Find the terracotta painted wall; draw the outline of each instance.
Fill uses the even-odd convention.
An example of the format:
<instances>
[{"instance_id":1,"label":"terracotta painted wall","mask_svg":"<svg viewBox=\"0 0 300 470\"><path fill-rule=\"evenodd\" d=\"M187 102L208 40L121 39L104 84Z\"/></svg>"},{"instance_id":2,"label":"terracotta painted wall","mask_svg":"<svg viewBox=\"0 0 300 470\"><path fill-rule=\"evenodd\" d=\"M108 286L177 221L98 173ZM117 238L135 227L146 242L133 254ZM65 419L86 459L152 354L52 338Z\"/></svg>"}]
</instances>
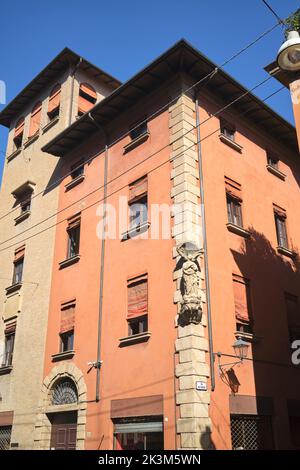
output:
<instances>
[{"instance_id":1,"label":"terracotta painted wall","mask_svg":"<svg viewBox=\"0 0 300 470\"><path fill-rule=\"evenodd\" d=\"M173 240L143 240L133 239L122 242L118 240L107 240L105 251L104 300L103 310L101 372L100 402L88 404L86 429L87 437L85 449L97 449L101 442L101 449L113 448L113 426L110 416L111 400L162 394L164 398L164 408L165 448L175 448L174 393L174 343L175 333L174 322L176 311L173 301L173 286L172 275L173 265L172 252ZM95 400L96 370L87 373L89 361L96 360L101 242L96 236L96 224L101 220L96 215L96 205L87 209L89 205L103 197L103 188L61 214L60 218L67 218L82 209L80 252L81 258L79 262L62 270L58 270L58 263L66 257L66 222L62 222L57 228L49 322L45 359L45 376L56 366L51 360L51 355L58 352L59 343L60 303L76 296L75 353L73 361L83 373L88 391L88 400ZM123 147L129 141L128 136L109 149L108 181L115 180L108 185L108 202L118 207L118 195L128 195L128 184L148 173L148 190L149 204L157 202L170 204L170 176L168 122L168 112L164 112L149 122L150 139L146 142L123 156ZM127 303L127 279L143 273L148 273L149 325L151 336L148 342L119 348L119 339L127 335L126 309ZM63 208L103 184L104 164L104 153L85 166L85 181L66 193L64 187L65 182L61 185L59 207ZM103 139L97 135L83 151L79 149L76 153L65 157L65 169L73 164L79 157L88 156L103 146ZM128 126L128 116L115 130L115 135L111 135L112 140ZM157 154L138 166L140 161L152 154ZM157 102L151 104L151 108L159 106Z\"/></svg>"},{"instance_id":2,"label":"terracotta painted wall","mask_svg":"<svg viewBox=\"0 0 300 470\"><path fill-rule=\"evenodd\" d=\"M287 399L297 399L300 382L297 369L291 365L291 355L284 292L300 296L300 275L298 262L293 263L290 258L278 254L276 232L273 210L273 202L286 209L288 234L290 247L298 251L300 245L299 216L299 188L300 168L297 155L290 155L286 149L279 146L271 136L263 137L250 130L242 118L234 115L223 116L237 125L236 141L244 147L241 154L220 141L218 131L205 140L206 136L218 129L220 119L214 118L201 126L204 174L204 185L207 216L207 231L212 304L212 312L214 351L234 355L232 345L235 340L235 323L232 273L239 274L250 280L254 325L254 332L259 340L250 346L249 357L253 359L234 369L240 385L238 395L245 395L273 397L274 402L273 429L276 448L291 448L287 412ZM216 389L211 395L211 413L214 445L219 449L231 449L229 407L229 388L218 375L217 362L216 358ZM243 226L252 233L249 240L228 231L226 227L227 219L226 197L224 181L225 175L242 185L243 204L242 202ZM286 176L285 182L267 171L266 147L274 151L280 158L280 169ZM215 113L219 107L201 97L200 121L206 119L210 113ZM233 362L234 359L222 356L221 363Z\"/></svg>"}]
</instances>

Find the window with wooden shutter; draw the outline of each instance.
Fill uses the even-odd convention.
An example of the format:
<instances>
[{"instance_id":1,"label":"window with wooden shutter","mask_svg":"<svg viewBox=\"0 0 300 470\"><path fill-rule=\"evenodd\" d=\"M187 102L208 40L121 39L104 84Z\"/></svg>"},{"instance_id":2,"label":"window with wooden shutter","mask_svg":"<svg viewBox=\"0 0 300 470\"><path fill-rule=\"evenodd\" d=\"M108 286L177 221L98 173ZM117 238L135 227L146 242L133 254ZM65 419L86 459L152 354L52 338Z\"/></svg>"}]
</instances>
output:
<instances>
[{"instance_id":1,"label":"window with wooden shutter","mask_svg":"<svg viewBox=\"0 0 300 470\"><path fill-rule=\"evenodd\" d=\"M30 137L34 136L39 130L41 118L42 107L42 103L41 102L37 102L39 103L36 103L32 110L31 115L30 121L29 136Z\"/></svg>"},{"instance_id":2,"label":"window with wooden shutter","mask_svg":"<svg viewBox=\"0 0 300 470\"><path fill-rule=\"evenodd\" d=\"M71 300L73 301L66 302L61 305L61 315L60 334L59 332L60 338L60 352L64 352L72 350L74 345L74 339L75 317L75 310L76 304L75 300Z\"/></svg>"},{"instance_id":3,"label":"window with wooden shutter","mask_svg":"<svg viewBox=\"0 0 300 470\"><path fill-rule=\"evenodd\" d=\"M23 137L24 133L24 128L25 122L24 117L21 117L18 121L15 127L13 142L14 141L15 148L18 149L22 146Z\"/></svg>"},{"instance_id":4,"label":"window with wooden shutter","mask_svg":"<svg viewBox=\"0 0 300 470\"><path fill-rule=\"evenodd\" d=\"M129 222L130 229L138 227L148 221L148 199L147 194L148 188L148 184L147 175L135 181L129 185L129 202L130 224Z\"/></svg>"},{"instance_id":5,"label":"window with wooden shutter","mask_svg":"<svg viewBox=\"0 0 300 470\"><path fill-rule=\"evenodd\" d=\"M243 227L242 214L242 198L241 185L233 180L225 176L225 184L226 196L227 208L228 222L239 227Z\"/></svg>"},{"instance_id":6,"label":"window with wooden shutter","mask_svg":"<svg viewBox=\"0 0 300 470\"><path fill-rule=\"evenodd\" d=\"M128 309L127 313L128 329L128 335L130 336L148 331L148 284L147 275L143 275L130 280L129 280L127 284L128 296Z\"/></svg>"},{"instance_id":7,"label":"window with wooden shutter","mask_svg":"<svg viewBox=\"0 0 300 470\"><path fill-rule=\"evenodd\" d=\"M92 86L87 83L81 83L79 88L78 107L78 114L79 116L85 113L91 109L93 107L97 100L97 95L95 90Z\"/></svg>"},{"instance_id":8,"label":"window with wooden shutter","mask_svg":"<svg viewBox=\"0 0 300 470\"><path fill-rule=\"evenodd\" d=\"M273 206L274 210L274 216L275 220L276 230L278 245L280 247L288 249L289 247L287 234L286 221L286 211L280 207L274 204Z\"/></svg>"},{"instance_id":9,"label":"window with wooden shutter","mask_svg":"<svg viewBox=\"0 0 300 470\"><path fill-rule=\"evenodd\" d=\"M248 333L252 333L252 318L250 292L250 285L249 280L237 275L233 275L233 283L234 299L235 309L236 327L237 331Z\"/></svg>"},{"instance_id":10,"label":"window with wooden shutter","mask_svg":"<svg viewBox=\"0 0 300 470\"><path fill-rule=\"evenodd\" d=\"M59 114L60 109L61 91L61 85L57 84L52 90L49 97L48 111L47 113L49 120L50 121L51 121L56 118Z\"/></svg>"},{"instance_id":11,"label":"window with wooden shutter","mask_svg":"<svg viewBox=\"0 0 300 470\"><path fill-rule=\"evenodd\" d=\"M68 237L67 258L70 258L79 254L80 238L81 215L82 214L76 214L76 215L69 219L68 220L68 224L67 231Z\"/></svg>"},{"instance_id":12,"label":"window with wooden shutter","mask_svg":"<svg viewBox=\"0 0 300 470\"><path fill-rule=\"evenodd\" d=\"M12 284L17 284L22 282L23 273L23 269L25 252L25 245L24 245L16 249L14 257L14 264L13 277Z\"/></svg>"},{"instance_id":13,"label":"window with wooden shutter","mask_svg":"<svg viewBox=\"0 0 300 470\"><path fill-rule=\"evenodd\" d=\"M7 325L4 332L5 336L5 341L4 354L2 360L2 367L8 367L12 365L14 346L15 340L16 322L14 322Z\"/></svg>"}]
</instances>

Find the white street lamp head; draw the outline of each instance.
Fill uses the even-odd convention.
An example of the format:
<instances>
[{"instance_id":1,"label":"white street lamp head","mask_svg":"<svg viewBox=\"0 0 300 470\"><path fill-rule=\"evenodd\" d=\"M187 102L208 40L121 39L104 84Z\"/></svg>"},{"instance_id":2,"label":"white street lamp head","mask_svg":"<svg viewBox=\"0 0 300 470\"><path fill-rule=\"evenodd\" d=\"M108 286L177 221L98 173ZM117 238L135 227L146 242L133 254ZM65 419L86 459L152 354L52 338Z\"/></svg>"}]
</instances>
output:
<instances>
[{"instance_id":1,"label":"white street lamp head","mask_svg":"<svg viewBox=\"0 0 300 470\"><path fill-rule=\"evenodd\" d=\"M238 337L238 338L234 343L232 346L236 355L241 361L247 357L248 353L249 344L246 342L240 337Z\"/></svg>"},{"instance_id":2,"label":"white street lamp head","mask_svg":"<svg viewBox=\"0 0 300 470\"><path fill-rule=\"evenodd\" d=\"M298 31L290 31L287 36L287 40L283 43L278 52L277 59L278 66L283 70L292 71L296 71L300 70L300 39Z\"/></svg>"}]
</instances>

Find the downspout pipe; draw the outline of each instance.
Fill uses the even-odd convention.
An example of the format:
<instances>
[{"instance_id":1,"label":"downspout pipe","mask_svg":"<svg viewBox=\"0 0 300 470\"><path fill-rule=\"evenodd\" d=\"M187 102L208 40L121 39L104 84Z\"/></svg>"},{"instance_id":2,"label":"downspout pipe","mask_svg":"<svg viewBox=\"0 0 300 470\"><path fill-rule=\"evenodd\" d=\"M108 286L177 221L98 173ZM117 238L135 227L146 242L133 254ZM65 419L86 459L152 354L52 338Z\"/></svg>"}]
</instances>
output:
<instances>
[{"instance_id":1,"label":"downspout pipe","mask_svg":"<svg viewBox=\"0 0 300 470\"><path fill-rule=\"evenodd\" d=\"M71 85L70 103L69 116L69 126L71 123L72 119L73 105L74 89L75 75L77 70L81 63L82 63L83 59L81 56L75 65L71 73L72 80Z\"/></svg>"},{"instance_id":2,"label":"downspout pipe","mask_svg":"<svg viewBox=\"0 0 300 470\"><path fill-rule=\"evenodd\" d=\"M98 402L100 401L100 391L101 367L102 363L101 356L102 332L103 304L104 280L104 271L106 240L105 234L106 218L107 192L108 166L108 146L107 135L103 128L97 123L89 111L88 116L99 130L103 133L105 140L104 172L104 184L103 207L103 221L101 243L101 250L100 273L99 303L98 320L97 348L97 356L96 361L94 365L97 371L96 376L96 384L95 401Z\"/></svg>"},{"instance_id":3,"label":"downspout pipe","mask_svg":"<svg viewBox=\"0 0 300 470\"><path fill-rule=\"evenodd\" d=\"M204 197L203 174L202 154L201 141L200 127L199 106L198 98L195 99L196 115L197 139L198 165L200 188L200 197L202 213L201 221L202 225L203 242L204 258L205 280L206 295L207 307L207 321L208 329L209 349L210 365L211 387L211 391L214 391L215 387L215 377L214 362L213 343L212 328L211 305L210 287L209 274L208 259L207 240L206 228L205 205Z\"/></svg>"}]
</instances>

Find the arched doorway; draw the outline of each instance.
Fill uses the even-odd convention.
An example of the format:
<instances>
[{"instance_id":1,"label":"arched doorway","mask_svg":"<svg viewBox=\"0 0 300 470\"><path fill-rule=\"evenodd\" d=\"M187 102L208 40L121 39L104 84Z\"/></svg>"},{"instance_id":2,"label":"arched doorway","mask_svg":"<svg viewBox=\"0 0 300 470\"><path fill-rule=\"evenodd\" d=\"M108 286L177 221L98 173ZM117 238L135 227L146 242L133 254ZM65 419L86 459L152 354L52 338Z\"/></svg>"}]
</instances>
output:
<instances>
[{"instance_id":1,"label":"arched doorway","mask_svg":"<svg viewBox=\"0 0 300 470\"><path fill-rule=\"evenodd\" d=\"M55 450L76 450L77 424L77 411L61 411L57 412L48 413L48 418L51 424L51 430L50 449ZM77 388L73 380L67 377L64 377L57 380L50 391L50 401L53 406L69 405L78 404L78 395Z\"/></svg>"}]
</instances>

